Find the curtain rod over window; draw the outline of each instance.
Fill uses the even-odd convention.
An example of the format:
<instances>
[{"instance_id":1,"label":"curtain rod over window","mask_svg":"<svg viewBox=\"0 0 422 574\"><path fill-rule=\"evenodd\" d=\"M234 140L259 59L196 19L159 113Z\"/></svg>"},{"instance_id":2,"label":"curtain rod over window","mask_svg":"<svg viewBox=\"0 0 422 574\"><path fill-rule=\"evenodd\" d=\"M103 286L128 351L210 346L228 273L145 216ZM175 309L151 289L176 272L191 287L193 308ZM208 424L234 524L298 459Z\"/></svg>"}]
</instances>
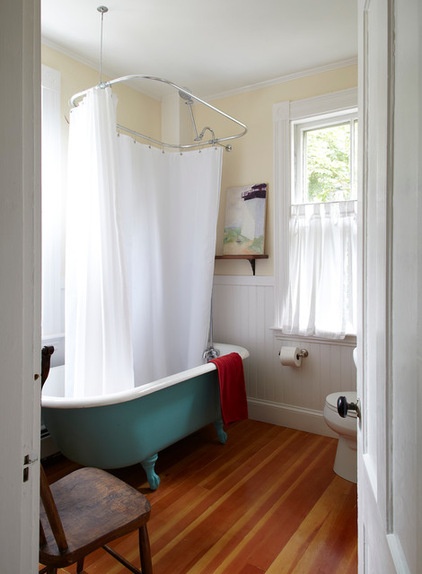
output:
<instances>
[{"instance_id":1,"label":"curtain rod over window","mask_svg":"<svg viewBox=\"0 0 422 574\"><path fill-rule=\"evenodd\" d=\"M208 145L222 145L228 152L232 149L231 145L223 143L244 136L247 132L247 126L218 108L203 100L188 90L177 85L169 80L153 76L137 74L123 76L106 82L101 82L92 88L103 89L116 84L138 79L142 79L161 82L166 84L178 91L180 97L189 105L190 113L195 133L194 143L185 145L175 144L171 144L161 141L121 125L117 125L118 130L123 131L129 134L147 141L161 147L172 148L181 150L186 149L199 148ZM198 132L192 110L192 103L197 102L218 113L241 128L239 133L219 138L215 136L214 131L209 127L204 127L199 134ZM89 90L85 90L72 96L69 103L73 107L77 107L79 100L85 96ZM212 138L208 140L203 139L206 131L211 132Z\"/></svg>"}]
</instances>

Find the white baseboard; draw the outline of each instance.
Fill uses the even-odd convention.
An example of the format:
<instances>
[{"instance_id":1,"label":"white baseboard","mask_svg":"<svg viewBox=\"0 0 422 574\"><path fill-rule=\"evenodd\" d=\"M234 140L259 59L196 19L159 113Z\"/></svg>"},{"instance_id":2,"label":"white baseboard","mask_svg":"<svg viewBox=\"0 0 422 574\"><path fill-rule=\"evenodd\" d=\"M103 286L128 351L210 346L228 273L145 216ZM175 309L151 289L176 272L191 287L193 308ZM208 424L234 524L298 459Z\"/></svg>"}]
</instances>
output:
<instances>
[{"instance_id":1,"label":"white baseboard","mask_svg":"<svg viewBox=\"0 0 422 574\"><path fill-rule=\"evenodd\" d=\"M338 435L332 431L325 423L322 411L317 411L309 409L295 407L290 405L254 399L248 399L248 404L249 418L255 420L273 424L324 436L338 438Z\"/></svg>"}]
</instances>

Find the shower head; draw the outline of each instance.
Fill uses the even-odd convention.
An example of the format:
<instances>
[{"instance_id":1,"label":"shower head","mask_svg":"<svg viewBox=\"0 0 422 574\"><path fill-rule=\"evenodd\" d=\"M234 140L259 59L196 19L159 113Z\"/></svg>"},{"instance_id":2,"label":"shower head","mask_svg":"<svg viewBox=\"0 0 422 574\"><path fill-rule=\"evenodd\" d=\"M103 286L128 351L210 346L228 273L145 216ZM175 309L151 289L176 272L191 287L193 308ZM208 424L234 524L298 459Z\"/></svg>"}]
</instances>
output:
<instances>
[{"instance_id":1,"label":"shower head","mask_svg":"<svg viewBox=\"0 0 422 574\"><path fill-rule=\"evenodd\" d=\"M212 134L212 139L205 143L209 144L216 142L216 138L214 130L208 126L204 127L200 133L198 133L193 111L192 106L194 101L189 92L179 88L178 92L181 99L188 105L195 137L194 138L194 142L202 142L203 139L206 132L208 131ZM222 146L228 151L231 151L232 147L231 145Z\"/></svg>"},{"instance_id":2,"label":"shower head","mask_svg":"<svg viewBox=\"0 0 422 574\"><path fill-rule=\"evenodd\" d=\"M186 92L182 90L179 90L178 92L180 97L184 100L185 100L185 103L189 105L192 105L194 102L191 96Z\"/></svg>"}]
</instances>

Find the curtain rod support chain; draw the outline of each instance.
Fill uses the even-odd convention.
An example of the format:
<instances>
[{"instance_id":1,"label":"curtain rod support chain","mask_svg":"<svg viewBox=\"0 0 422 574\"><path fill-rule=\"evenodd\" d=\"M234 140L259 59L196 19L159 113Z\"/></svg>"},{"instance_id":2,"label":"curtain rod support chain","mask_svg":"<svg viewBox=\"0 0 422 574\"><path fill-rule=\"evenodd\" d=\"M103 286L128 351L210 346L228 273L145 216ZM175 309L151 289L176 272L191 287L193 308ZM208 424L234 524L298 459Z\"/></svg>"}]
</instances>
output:
<instances>
[{"instance_id":1,"label":"curtain rod support chain","mask_svg":"<svg viewBox=\"0 0 422 574\"><path fill-rule=\"evenodd\" d=\"M105 6L99 6L98 8L97 6L97 11L101 14L100 29L100 43L99 66L99 81L101 85L103 81L102 79L103 69L102 71L103 63L103 24L104 14L108 12L108 8Z\"/></svg>"}]
</instances>

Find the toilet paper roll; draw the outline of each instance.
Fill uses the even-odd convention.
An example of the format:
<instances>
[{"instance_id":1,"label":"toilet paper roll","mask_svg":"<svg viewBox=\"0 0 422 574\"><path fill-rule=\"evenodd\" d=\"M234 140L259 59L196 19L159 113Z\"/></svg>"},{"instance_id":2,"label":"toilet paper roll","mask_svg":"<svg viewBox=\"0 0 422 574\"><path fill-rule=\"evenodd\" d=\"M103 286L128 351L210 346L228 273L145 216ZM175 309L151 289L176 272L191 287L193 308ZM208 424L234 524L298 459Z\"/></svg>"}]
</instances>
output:
<instances>
[{"instance_id":1,"label":"toilet paper roll","mask_svg":"<svg viewBox=\"0 0 422 574\"><path fill-rule=\"evenodd\" d=\"M300 367L302 361L302 357L300 354L301 350L297 347L286 347L282 346L280 350L279 357L280 355L280 363L285 366Z\"/></svg>"}]
</instances>

